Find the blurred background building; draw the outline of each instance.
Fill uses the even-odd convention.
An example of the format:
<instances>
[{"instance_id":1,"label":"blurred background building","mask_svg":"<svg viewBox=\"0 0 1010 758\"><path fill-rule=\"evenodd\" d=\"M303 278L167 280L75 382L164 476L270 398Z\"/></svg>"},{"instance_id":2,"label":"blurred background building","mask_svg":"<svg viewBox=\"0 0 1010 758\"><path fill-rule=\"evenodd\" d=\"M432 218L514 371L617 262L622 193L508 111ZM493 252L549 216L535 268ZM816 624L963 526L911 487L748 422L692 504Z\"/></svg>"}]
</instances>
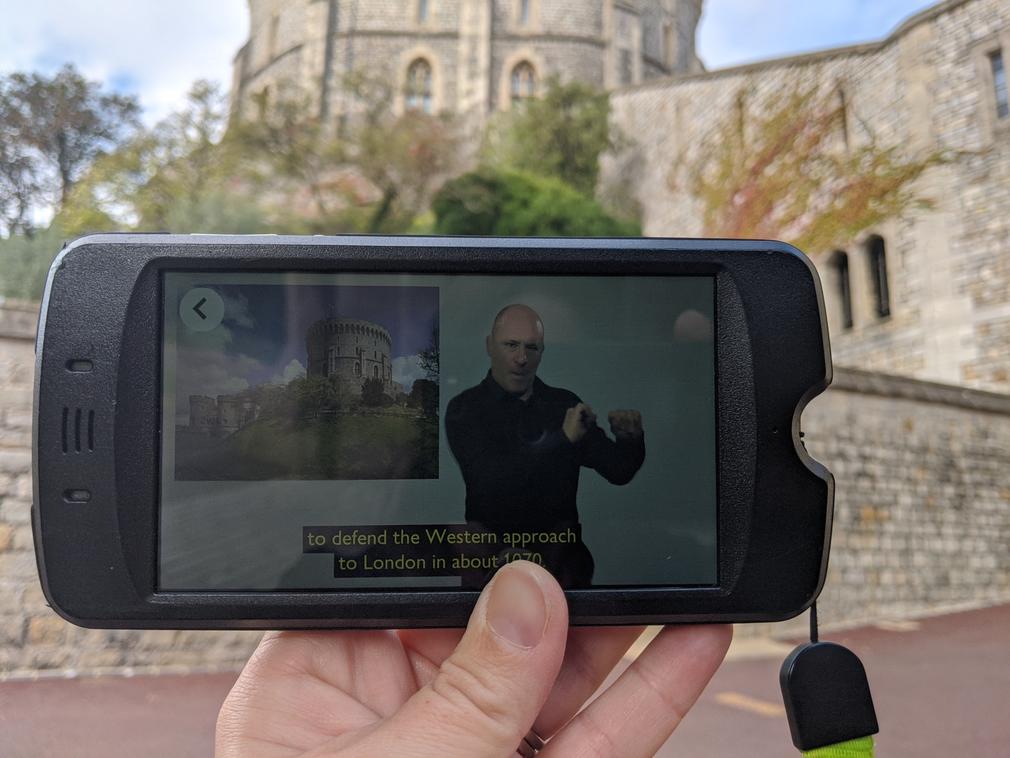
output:
<instances>
[{"instance_id":1,"label":"blurred background building","mask_svg":"<svg viewBox=\"0 0 1010 758\"><path fill-rule=\"evenodd\" d=\"M695 34L702 10L700 0L340 0L249 0L250 38L234 58L233 107L245 115L253 108L254 98L266 102L280 90L295 85L310 94L322 120L338 120L354 110L340 82L360 70L368 70L395 84L398 109L414 107L429 113L448 111L469 117L471 123L480 124L492 111L508 109L514 101L538 95L548 77L579 80L609 89L669 75L697 72L703 68L695 52Z\"/></svg>"},{"instance_id":2,"label":"blurred background building","mask_svg":"<svg viewBox=\"0 0 1010 758\"><path fill-rule=\"evenodd\" d=\"M843 365L981 389L1010 392L1010 110L1006 69L1010 62L1010 7L1001 0L945 0L915 15L879 41L708 72L695 52L695 34L702 10L702 0L414 0L399 2L249 0L251 36L235 57L231 107L238 116L256 118L255 110L295 85L310 97L322 121L335 127L356 108L341 82L355 71L370 71L393 83L397 109L456 113L477 129L491 114L542 92L549 77L601 85L611 91L612 119L633 146L604 161L602 183L620 183L640 209L644 234L654 236L705 236L704 205L682 176L720 123L737 117L745 130L784 93L810 89L838 106L837 149L850 152L871 143L938 158L911 185L920 202L857 231L841 244L806 251L818 266L825 292L835 360Z\"/></svg>"}]
</instances>

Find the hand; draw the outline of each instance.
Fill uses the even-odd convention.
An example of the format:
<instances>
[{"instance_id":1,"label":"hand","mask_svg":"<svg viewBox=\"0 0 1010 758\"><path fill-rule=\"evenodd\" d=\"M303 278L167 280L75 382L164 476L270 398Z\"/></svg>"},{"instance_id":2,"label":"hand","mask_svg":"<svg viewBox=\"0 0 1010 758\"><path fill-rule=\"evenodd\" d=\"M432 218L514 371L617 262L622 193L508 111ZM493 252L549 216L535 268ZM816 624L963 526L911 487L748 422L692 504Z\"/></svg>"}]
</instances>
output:
<instances>
[{"instance_id":1,"label":"hand","mask_svg":"<svg viewBox=\"0 0 1010 758\"><path fill-rule=\"evenodd\" d=\"M216 752L219 758L273 756L412 756L418 758L469 758L473 756L512 756L531 727L548 742L539 757L599 754L650 756L663 744L702 691L723 658L732 633L729 626L666 627L618 680L579 714L579 710L642 631L641 627L569 628L565 595L551 575L539 566L521 561L505 565L481 594L465 630L267 633L223 704L217 723Z\"/></svg>"},{"instance_id":2,"label":"hand","mask_svg":"<svg viewBox=\"0 0 1010 758\"><path fill-rule=\"evenodd\" d=\"M596 423L596 416L591 407L587 404L581 402L567 410L562 427L563 432L572 444L577 444Z\"/></svg>"},{"instance_id":3,"label":"hand","mask_svg":"<svg viewBox=\"0 0 1010 758\"><path fill-rule=\"evenodd\" d=\"M618 410L609 412L608 417L611 431L617 439L628 439L640 437L643 434L641 413L636 410Z\"/></svg>"}]
</instances>

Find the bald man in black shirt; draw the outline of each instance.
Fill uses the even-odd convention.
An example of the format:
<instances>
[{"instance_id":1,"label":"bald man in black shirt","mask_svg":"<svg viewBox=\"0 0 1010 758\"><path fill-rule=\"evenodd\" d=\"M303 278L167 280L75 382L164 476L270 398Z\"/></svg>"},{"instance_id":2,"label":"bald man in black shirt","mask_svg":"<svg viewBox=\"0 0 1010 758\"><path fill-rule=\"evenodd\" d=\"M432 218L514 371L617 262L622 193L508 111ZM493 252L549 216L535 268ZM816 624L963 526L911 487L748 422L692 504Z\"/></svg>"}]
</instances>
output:
<instances>
[{"instance_id":1,"label":"bald man in black shirt","mask_svg":"<svg viewBox=\"0 0 1010 758\"><path fill-rule=\"evenodd\" d=\"M613 484L622 485L630 482L645 460L645 445L640 412L628 410L609 412L608 418L614 441L597 425L594 410L568 390L548 386L536 376L544 349L544 327L538 314L528 306L515 304L499 311L485 345L492 365L484 381L452 398L446 411L446 430L450 447L460 466L466 486L466 521L495 532L562 532L579 526L576 498L581 467L593 468ZM589 586L593 570L593 559L582 542L546 547L545 563L566 587Z\"/></svg>"}]
</instances>

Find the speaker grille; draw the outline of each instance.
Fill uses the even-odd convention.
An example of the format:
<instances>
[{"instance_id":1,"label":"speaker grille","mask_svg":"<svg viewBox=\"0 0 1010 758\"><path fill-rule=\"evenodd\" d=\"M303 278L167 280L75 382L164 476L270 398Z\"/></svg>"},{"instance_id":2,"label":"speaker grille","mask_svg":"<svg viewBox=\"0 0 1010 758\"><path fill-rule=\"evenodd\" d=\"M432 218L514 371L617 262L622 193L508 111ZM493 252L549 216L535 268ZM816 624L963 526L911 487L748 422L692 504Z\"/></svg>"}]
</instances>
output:
<instances>
[{"instance_id":1,"label":"speaker grille","mask_svg":"<svg viewBox=\"0 0 1010 758\"><path fill-rule=\"evenodd\" d=\"M71 453L93 452L95 444L95 412L91 410L85 411L80 408L71 409L65 406L62 411L61 436L62 451L64 454Z\"/></svg>"}]
</instances>

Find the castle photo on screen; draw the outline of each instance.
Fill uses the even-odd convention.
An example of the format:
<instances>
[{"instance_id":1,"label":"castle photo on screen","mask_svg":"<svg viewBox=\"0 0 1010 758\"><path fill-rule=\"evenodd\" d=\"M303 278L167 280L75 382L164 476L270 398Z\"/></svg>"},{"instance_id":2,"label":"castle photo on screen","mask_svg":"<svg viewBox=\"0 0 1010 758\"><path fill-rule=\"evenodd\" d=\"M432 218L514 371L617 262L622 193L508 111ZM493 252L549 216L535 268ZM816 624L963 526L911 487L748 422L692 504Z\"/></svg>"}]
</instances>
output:
<instances>
[{"instance_id":1,"label":"castle photo on screen","mask_svg":"<svg viewBox=\"0 0 1010 758\"><path fill-rule=\"evenodd\" d=\"M392 287L214 284L207 298L220 298L224 312L219 325L209 330L189 330L184 317L177 325L175 391L175 477L180 480L268 480L421 479L438 477L438 289L429 287Z\"/></svg>"}]
</instances>

